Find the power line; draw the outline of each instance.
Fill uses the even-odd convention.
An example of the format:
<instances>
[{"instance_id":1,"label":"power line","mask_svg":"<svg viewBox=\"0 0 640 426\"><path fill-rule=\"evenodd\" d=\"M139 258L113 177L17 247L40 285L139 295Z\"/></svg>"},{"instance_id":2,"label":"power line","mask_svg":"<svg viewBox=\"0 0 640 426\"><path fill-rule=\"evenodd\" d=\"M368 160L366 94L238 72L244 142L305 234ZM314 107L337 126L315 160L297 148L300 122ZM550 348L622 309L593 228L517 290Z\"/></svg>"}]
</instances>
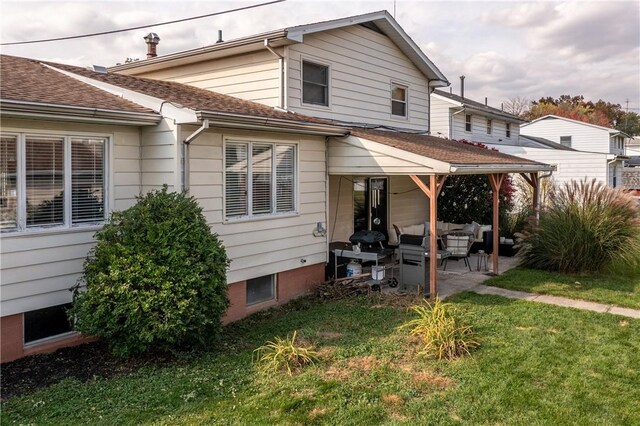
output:
<instances>
[{"instance_id":1,"label":"power line","mask_svg":"<svg viewBox=\"0 0 640 426\"><path fill-rule=\"evenodd\" d=\"M0 46L5 46L29 44L68 40L105 35L159 26L183 22L215 16L259 7L269 5L286 1L287 0L274 0L254 5L241 7L203 15L158 23L120 29L94 33L72 36L24 41L0 43Z\"/></svg>"}]
</instances>

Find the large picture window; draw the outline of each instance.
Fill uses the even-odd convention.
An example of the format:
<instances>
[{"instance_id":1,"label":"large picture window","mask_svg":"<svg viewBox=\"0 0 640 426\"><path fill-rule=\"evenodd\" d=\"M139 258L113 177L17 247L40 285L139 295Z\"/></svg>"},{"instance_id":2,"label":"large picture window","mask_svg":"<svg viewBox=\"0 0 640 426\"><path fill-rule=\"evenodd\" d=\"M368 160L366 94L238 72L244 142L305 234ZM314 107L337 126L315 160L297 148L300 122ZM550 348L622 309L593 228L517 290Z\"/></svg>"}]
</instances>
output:
<instances>
[{"instance_id":1,"label":"large picture window","mask_svg":"<svg viewBox=\"0 0 640 426\"><path fill-rule=\"evenodd\" d=\"M325 106L328 106L328 99L329 71L327 66L305 61L303 61L302 80L303 78L303 103Z\"/></svg>"},{"instance_id":2,"label":"large picture window","mask_svg":"<svg viewBox=\"0 0 640 426\"><path fill-rule=\"evenodd\" d=\"M248 217L291 212L295 212L296 170L296 145L258 142L230 142L225 143L225 213L227 218L240 217Z\"/></svg>"},{"instance_id":3,"label":"large picture window","mask_svg":"<svg viewBox=\"0 0 640 426\"><path fill-rule=\"evenodd\" d=\"M0 149L0 228L4 231L15 231L48 227L68 227L84 223L95 223L103 221L105 216L105 160L106 138L96 138L41 135L15 134L17 135L2 135Z\"/></svg>"}]
</instances>

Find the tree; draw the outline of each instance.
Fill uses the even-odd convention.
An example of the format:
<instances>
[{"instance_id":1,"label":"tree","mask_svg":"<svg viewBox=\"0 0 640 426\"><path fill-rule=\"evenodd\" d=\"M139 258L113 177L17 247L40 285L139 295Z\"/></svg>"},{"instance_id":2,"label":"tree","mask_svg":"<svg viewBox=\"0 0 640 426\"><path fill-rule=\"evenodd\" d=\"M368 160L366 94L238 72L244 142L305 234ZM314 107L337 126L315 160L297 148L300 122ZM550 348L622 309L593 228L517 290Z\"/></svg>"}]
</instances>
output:
<instances>
[{"instance_id":1,"label":"tree","mask_svg":"<svg viewBox=\"0 0 640 426\"><path fill-rule=\"evenodd\" d=\"M529 98L523 97L518 96L518 97L511 98L505 103L504 107L504 111L508 113L516 116L521 117L530 109L532 102Z\"/></svg>"}]
</instances>

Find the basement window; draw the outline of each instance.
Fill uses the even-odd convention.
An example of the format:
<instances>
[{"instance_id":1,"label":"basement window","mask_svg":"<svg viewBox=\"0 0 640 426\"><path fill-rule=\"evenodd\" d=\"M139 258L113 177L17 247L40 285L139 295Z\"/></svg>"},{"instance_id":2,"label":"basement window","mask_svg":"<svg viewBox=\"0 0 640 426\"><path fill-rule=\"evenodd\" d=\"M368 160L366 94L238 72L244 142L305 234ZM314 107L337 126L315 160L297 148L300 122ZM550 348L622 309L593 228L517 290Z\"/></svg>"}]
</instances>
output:
<instances>
[{"instance_id":1,"label":"basement window","mask_svg":"<svg viewBox=\"0 0 640 426\"><path fill-rule=\"evenodd\" d=\"M72 326L67 316L67 310L71 308L71 304L65 304L54 306L27 312L24 313L24 343L27 344L41 340L68 333L72 331Z\"/></svg>"},{"instance_id":2,"label":"basement window","mask_svg":"<svg viewBox=\"0 0 640 426\"><path fill-rule=\"evenodd\" d=\"M256 278L250 279L246 281L246 304L247 306L268 301L275 299L275 275L267 275Z\"/></svg>"}]
</instances>

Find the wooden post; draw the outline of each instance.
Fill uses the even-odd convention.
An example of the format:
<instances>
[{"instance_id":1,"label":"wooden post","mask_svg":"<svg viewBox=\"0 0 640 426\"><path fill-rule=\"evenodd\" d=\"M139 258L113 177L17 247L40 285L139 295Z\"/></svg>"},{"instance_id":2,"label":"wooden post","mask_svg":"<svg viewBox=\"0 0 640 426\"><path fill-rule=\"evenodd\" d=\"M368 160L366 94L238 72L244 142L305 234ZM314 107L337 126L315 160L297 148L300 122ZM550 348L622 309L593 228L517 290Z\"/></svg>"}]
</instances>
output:
<instances>
[{"instance_id":1,"label":"wooden post","mask_svg":"<svg viewBox=\"0 0 640 426\"><path fill-rule=\"evenodd\" d=\"M494 275L499 273L499 262L498 258L499 254L499 192L504 178L504 174L499 173L497 174L492 174L488 175L489 180L492 188L493 194L493 254L492 256L493 270Z\"/></svg>"},{"instance_id":2,"label":"wooden post","mask_svg":"<svg viewBox=\"0 0 640 426\"><path fill-rule=\"evenodd\" d=\"M430 213L430 250L429 274L430 288L430 299L437 297L437 198L446 180L446 176L430 175L428 186L415 175L408 175L429 199Z\"/></svg>"}]
</instances>

